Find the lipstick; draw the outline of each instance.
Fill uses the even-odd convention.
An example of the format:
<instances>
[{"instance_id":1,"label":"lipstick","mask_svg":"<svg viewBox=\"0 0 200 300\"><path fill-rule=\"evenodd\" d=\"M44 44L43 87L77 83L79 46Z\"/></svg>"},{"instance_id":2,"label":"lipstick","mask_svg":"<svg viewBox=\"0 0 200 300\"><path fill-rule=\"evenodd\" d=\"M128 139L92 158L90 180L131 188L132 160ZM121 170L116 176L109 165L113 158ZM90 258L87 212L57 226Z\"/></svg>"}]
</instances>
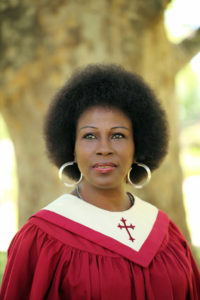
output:
<instances>
[{"instance_id":1,"label":"lipstick","mask_svg":"<svg viewBox=\"0 0 200 300\"><path fill-rule=\"evenodd\" d=\"M113 171L116 167L117 166L113 163L109 162L108 163L104 162L106 163L98 163L93 166L94 170L100 173L108 173Z\"/></svg>"}]
</instances>

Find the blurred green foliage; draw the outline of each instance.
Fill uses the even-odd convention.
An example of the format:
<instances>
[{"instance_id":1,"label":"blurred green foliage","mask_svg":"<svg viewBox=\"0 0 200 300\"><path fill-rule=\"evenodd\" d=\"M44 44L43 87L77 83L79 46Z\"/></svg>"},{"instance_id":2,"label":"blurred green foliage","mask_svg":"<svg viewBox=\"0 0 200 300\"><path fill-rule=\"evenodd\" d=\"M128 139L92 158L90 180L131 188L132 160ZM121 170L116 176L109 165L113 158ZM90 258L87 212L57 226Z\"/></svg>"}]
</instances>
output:
<instances>
[{"instance_id":1,"label":"blurred green foliage","mask_svg":"<svg viewBox=\"0 0 200 300\"><path fill-rule=\"evenodd\" d=\"M0 252L0 286L1 284L3 275L7 259L7 255L6 252Z\"/></svg>"},{"instance_id":2,"label":"blurred green foliage","mask_svg":"<svg viewBox=\"0 0 200 300\"><path fill-rule=\"evenodd\" d=\"M180 105L179 111L180 113L181 127L185 127L195 122L200 120L200 80L197 75L193 70L190 64L188 64L182 69L176 77L176 92Z\"/></svg>"}]
</instances>

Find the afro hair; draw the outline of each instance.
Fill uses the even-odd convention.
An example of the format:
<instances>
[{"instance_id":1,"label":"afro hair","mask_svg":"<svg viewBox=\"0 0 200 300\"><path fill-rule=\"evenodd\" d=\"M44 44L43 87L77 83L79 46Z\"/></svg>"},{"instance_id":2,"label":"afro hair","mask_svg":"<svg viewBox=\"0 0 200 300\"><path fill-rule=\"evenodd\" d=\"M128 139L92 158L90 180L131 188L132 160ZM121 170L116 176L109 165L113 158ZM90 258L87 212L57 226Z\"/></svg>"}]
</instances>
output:
<instances>
[{"instance_id":1,"label":"afro hair","mask_svg":"<svg viewBox=\"0 0 200 300\"><path fill-rule=\"evenodd\" d=\"M151 88L149 87L139 75L127 71L120 66L114 65L90 65L82 69L77 70L55 96L50 106L45 119L44 132L48 155L52 162L59 168L65 163L74 160L74 150L76 135L76 127L77 121L82 113L89 108L93 106L100 106L113 107L122 111L132 122L135 147L135 160L148 166L152 171L158 167L165 156L167 152L168 140L168 125L165 113ZM137 168L137 164L133 164L133 172L131 172L131 179L136 183L144 177L146 172L141 168ZM80 177L80 173L76 164L65 169L65 173L72 179L76 180Z\"/></svg>"}]
</instances>

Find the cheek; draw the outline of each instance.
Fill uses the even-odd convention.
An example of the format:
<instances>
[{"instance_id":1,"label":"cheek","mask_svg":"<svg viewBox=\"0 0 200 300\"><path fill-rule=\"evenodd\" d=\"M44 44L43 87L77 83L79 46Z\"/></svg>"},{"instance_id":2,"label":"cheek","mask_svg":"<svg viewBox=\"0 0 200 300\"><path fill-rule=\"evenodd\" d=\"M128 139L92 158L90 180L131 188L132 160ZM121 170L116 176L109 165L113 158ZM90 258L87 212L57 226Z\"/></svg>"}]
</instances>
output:
<instances>
[{"instance_id":1,"label":"cheek","mask_svg":"<svg viewBox=\"0 0 200 300\"><path fill-rule=\"evenodd\" d=\"M127 170L129 170L131 167L133 163L134 159L132 153L127 153L126 156L123 157L123 168Z\"/></svg>"},{"instance_id":2,"label":"cheek","mask_svg":"<svg viewBox=\"0 0 200 300\"><path fill-rule=\"evenodd\" d=\"M119 151L121 155L120 155L125 164L125 165L129 165L131 166L134 161L134 157L135 151L134 145L131 141L128 145L124 145Z\"/></svg>"},{"instance_id":3,"label":"cheek","mask_svg":"<svg viewBox=\"0 0 200 300\"><path fill-rule=\"evenodd\" d=\"M75 160L78 166L79 170L83 173L85 163L84 165L84 163L86 159L85 160L84 154L79 151L75 151Z\"/></svg>"},{"instance_id":4,"label":"cheek","mask_svg":"<svg viewBox=\"0 0 200 300\"><path fill-rule=\"evenodd\" d=\"M91 156L91 148L89 144L87 143L81 143L79 142L75 144L75 148L74 155L76 161L79 167L79 168L84 169L86 165L87 165L90 160Z\"/></svg>"}]
</instances>

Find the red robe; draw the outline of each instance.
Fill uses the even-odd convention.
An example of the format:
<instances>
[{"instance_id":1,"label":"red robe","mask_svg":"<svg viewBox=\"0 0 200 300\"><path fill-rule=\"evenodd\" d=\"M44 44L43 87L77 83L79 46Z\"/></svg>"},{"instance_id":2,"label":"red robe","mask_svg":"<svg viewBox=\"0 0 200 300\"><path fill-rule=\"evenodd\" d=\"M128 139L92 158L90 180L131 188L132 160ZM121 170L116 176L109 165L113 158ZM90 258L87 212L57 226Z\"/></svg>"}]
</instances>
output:
<instances>
[{"instance_id":1,"label":"red robe","mask_svg":"<svg viewBox=\"0 0 200 300\"><path fill-rule=\"evenodd\" d=\"M189 299L200 300L200 274L194 261L187 243L177 227L168 219L167 215L151 205L137 198L134 205L129 210L122 212L109 212L92 205L71 195L64 195L30 218L14 238L8 250L8 260L1 288L0 295L0 300L42 300L46 299L55 300L61 299L78 300L181 300Z\"/></svg>"}]
</instances>

